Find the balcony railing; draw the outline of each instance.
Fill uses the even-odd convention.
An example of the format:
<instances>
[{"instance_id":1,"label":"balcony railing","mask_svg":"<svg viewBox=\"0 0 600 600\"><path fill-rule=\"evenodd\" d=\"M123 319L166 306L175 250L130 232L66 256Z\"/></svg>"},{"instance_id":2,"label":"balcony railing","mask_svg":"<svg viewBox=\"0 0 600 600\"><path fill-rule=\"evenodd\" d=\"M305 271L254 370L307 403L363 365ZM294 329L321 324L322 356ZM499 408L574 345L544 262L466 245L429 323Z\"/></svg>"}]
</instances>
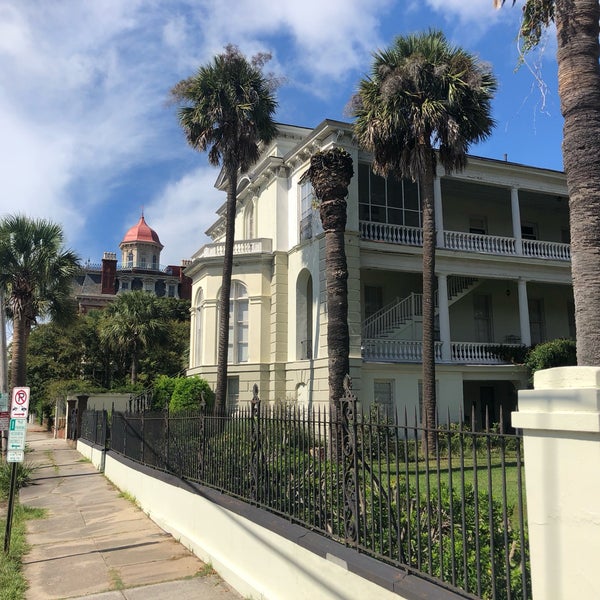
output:
<instances>
[{"instance_id":1,"label":"balcony railing","mask_svg":"<svg viewBox=\"0 0 600 600\"><path fill-rule=\"evenodd\" d=\"M381 339L364 339L362 347L362 358L367 361L405 363L422 362L422 341L416 341ZM459 364L508 364L510 362L493 351L494 346L499 344L471 342L451 342L451 355L450 362ZM442 342L435 342L435 354L436 362L442 362ZM503 348L509 347L520 348L521 344L502 344Z\"/></svg>"},{"instance_id":2,"label":"balcony railing","mask_svg":"<svg viewBox=\"0 0 600 600\"><path fill-rule=\"evenodd\" d=\"M272 250L272 239L261 238L259 239L235 241L233 251L235 255L270 253ZM206 244L194 255L194 259L208 258L224 256L225 243Z\"/></svg>"},{"instance_id":3,"label":"balcony railing","mask_svg":"<svg viewBox=\"0 0 600 600\"><path fill-rule=\"evenodd\" d=\"M522 252L520 252L515 238L509 237L451 231L444 231L444 248L452 250L498 255L510 255L564 261L570 261L570 245L564 243L536 240L522 240ZM422 229L408 226L360 221L360 228L361 237L366 240L402 245L415 246L422 246Z\"/></svg>"}]
</instances>

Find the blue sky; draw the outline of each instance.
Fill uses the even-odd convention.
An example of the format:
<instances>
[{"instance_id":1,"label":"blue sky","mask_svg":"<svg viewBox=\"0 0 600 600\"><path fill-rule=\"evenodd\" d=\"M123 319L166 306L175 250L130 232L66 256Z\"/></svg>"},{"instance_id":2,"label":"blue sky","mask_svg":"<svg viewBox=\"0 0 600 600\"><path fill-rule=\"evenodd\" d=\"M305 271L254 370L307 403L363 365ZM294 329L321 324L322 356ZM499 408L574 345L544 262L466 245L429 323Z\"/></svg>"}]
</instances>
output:
<instances>
[{"instance_id":1,"label":"blue sky","mask_svg":"<svg viewBox=\"0 0 600 600\"><path fill-rule=\"evenodd\" d=\"M206 156L188 148L176 119L176 109L166 104L169 88L207 62L228 43L236 44L247 55L269 50L274 57L267 67L286 79L278 94L278 122L314 127L325 118L349 121L343 110L362 77L369 72L372 52L388 46L396 35L440 27L449 39L490 63L500 84L493 106L497 126L490 140L472 148L471 154L521 163L562 170L561 143L562 122L557 92L554 32L545 41L543 51L527 57L527 64L516 70L519 57L517 35L522 3L496 11L491 0L278 0L0 0L0 215L18 212L51 219L63 225L68 243L84 260L99 261L104 251L115 251L126 230L138 220L142 206L148 223L157 231L164 246L161 263L178 264L209 240L204 233L225 197L213 187L218 172L208 165Z\"/></svg>"}]
</instances>

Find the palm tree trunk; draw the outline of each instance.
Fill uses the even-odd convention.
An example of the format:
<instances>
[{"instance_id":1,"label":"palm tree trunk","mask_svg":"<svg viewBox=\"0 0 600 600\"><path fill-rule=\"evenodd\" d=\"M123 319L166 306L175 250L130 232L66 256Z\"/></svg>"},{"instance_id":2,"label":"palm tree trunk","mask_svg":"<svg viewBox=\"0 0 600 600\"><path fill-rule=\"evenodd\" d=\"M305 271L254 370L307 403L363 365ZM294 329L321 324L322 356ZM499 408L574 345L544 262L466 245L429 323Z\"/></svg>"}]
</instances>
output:
<instances>
[{"instance_id":1,"label":"palm tree trunk","mask_svg":"<svg viewBox=\"0 0 600 600\"><path fill-rule=\"evenodd\" d=\"M13 319L12 359L11 364L11 387L20 387L26 385L26 366L27 344L28 339L26 318L15 315Z\"/></svg>"},{"instance_id":2,"label":"palm tree trunk","mask_svg":"<svg viewBox=\"0 0 600 600\"><path fill-rule=\"evenodd\" d=\"M230 167L227 174L228 180L228 185L226 207L226 230L221 290L218 302L219 321L218 332L217 379L215 398L215 414L223 414L226 406L226 398L228 363L229 329L229 318L230 296L233 262L233 253L235 229L235 219L237 195L237 167Z\"/></svg>"},{"instance_id":3,"label":"palm tree trunk","mask_svg":"<svg viewBox=\"0 0 600 600\"><path fill-rule=\"evenodd\" d=\"M349 372L349 332L347 319L348 311L348 296L347 285L348 273L344 239L347 214L345 198L333 198L321 201L320 210L320 216L325 232L325 254L328 321L327 329L329 381L329 401L331 407L339 408L339 402L344 392L343 387L344 378Z\"/></svg>"},{"instance_id":4,"label":"palm tree trunk","mask_svg":"<svg viewBox=\"0 0 600 600\"><path fill-rule=\"evenodd\" d=\"M600 52L599 35L600 6L597 0L555 0L555 18L558 46L557 52L559 93L564 120L563 135L563 157L569 194L572 270L577 338L577 361L580 366L600 366L600 235L600 154L597 149L600 138L600 72L598 62Z\"/></svg>"},{"instance_id":5,"label":"palm tree trunk","mask_svg":"<svg viewBox=\"0 0 600 600\"><path fill-rule=\"evenodd\" d=\"M435 342L434 338L435 300L435 225L434 202L434 163L430 157L426 162L421 184L423 215L423 288L422 362L423 374L422 403L422 423L426 429L427 451L435 450L436 400L435 377Z\"/></svg>"}]
</instances>

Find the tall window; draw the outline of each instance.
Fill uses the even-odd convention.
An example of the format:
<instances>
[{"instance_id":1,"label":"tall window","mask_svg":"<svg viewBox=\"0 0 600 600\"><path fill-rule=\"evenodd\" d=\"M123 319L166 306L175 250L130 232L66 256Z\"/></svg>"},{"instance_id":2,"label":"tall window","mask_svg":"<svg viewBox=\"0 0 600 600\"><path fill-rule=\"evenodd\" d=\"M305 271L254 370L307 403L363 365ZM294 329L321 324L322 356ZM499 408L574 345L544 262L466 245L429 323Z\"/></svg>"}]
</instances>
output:
<instances>
[{"instance_id":1,"label":"tall window","mask_svg":"<svg viewBox=\"0 0 600 600\"><path fill-rule=\"evenodd\" d=\"M545 329L545 323L543 299L530 298L528 301L529 317L530 322L531 340L531 344L538 344L544 342L546 338Z\"/></svg>"},{"instance_id":2,"label":"tall window","mask_svg":"<svg viewBox=\"0 0 600 600\"><path fill-rule=\"evenodd\" d=\"M474 296L474 312L475 328L476 342L491 342L493 329L492 324L492 310L491 295L484 295L478 294Z\"/></svg>"},{"instance_id":3,"label":"tall window","mask_svg":"<svg viewBox=\"0 0 600 600\"><path fill-rule=\"evenodd\" d=\"M379 412L379 416L389 418L393 416L394 412L393 380L374 380L374 400Z\"/></svg>"},{"instance_id":4,"label":"tall window","mask_svg":"<svg viewBox=\"0 0 600 600\"><path fill-rule=\"evenodd\" d=\"M237 281L233 281L231 286L229 324L229 338L228 363L240 363L248 361L248 323L249 305L246 288L243 284Z\"/></svg>"},{"instance_id":5,"label":"tall window","mask_svg":"<svg viewBox=\"0 0 600 600\"><path fill-rule=\"evenodd\" d=\"M304 270L299 274L296 286L296 335L297 345L296 358L300 360L305 360L315 358L313 355L313 341L312 337L313 323L313 286L311 274L306 270Z\"/></svg>"},{"instance_id":6,"label":"tall window","mask_svg":"<svg viewBox=\"0 0 600 600\"><path fill-rule=\"evenodd\" d=\"M134 255L132 251L129 251L128 255L127 256L127 266L129 267L133 267L133 261Z\"/></svg>"},{"instance_id":7,"label":"tall window","mask_svg":"<svg viewBox=\"0 0 600 600\"><path fill-rule=\"evenodd\" d=\"M364 307L365 311L365 318L369 317L378 311L383 307L383 288L380 286L365 285L364 290L364 299L365 303Z\"/></svg>"},{"instance_id":8,"label":"tall window","mask_svg":"<svg viewBox=\"0 0 600 600\"><path fill-rule=\"evenodd\" d=\"M245 209L244 216L244 221L245 239L253 239L256 237L255 228L255 209L254 198L248 202L248 203Z\"/></svg>"},{"instance_id":9,"label":"tall window","mask_svg":"<svg viewBox=\"0 0 600 600\"><path fill-rule=\"evenodd\" d=\"M300 241L311 239L313 236L313 214L314 210L313 206L314 196L314 192L311 184L309 180L305 180L300 186Z\"/></svg>"},{"instance_id":10,"label":"tall window","mask_svg":"<svg viewBox=\"0 0 600 600\"><path fill-rule=\"evenodd\" d=\"M358 168L359 202L359 220L417 227L422 227L422 215L419 189L417 184L405 179L399 180L391 176L386 178L374 174L368 163L359 163Z\"/></svg>"},{"instance_id":11,"label":"tall window","mask_svg":"<svg viewBox=\"0 0 600 600\"><path fill-rule=\"evenodd\" d=\"M194 366L201 366L202 362L203 329L203 306L204 302L203 291L201 288L196 293L194 305L195 313L194 315L195 319L194 354L193 358Z\"/></svg>"},{"instance_id":12,"label":"tall window","mask_svg":"<svg viewBox=\"0 0 600 600\"><path fill-rule=\"evenodd\" d=\"M234 411L238 408L239 402L239 379L238 375L233 377L227 377L227 383L226 404L229 411Z\"/></svg>"}]
</instances>

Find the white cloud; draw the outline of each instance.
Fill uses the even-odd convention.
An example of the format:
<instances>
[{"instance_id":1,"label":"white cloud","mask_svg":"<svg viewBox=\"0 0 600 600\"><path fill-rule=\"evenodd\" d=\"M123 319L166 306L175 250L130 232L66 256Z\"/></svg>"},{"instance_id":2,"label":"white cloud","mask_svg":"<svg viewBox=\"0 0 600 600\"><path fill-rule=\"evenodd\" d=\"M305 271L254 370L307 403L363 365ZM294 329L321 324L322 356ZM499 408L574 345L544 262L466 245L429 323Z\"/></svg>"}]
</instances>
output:
<instances>
[{"instance_id":1,"label":"white cloud","mask_svg":"<svg viewBox=\"0 0 600 600\"><path fill-rule=\"evenodd\" d=\"M201 167L166 185L144 210L151 227L156 230L164 247L161 257L162 264L180 264L182 259L190 258L200 247L211 240L203 233L217 218L215 212L225 200L225 194L213 187L219 171L210 167Z\"/></svg>"}]
</instances>

